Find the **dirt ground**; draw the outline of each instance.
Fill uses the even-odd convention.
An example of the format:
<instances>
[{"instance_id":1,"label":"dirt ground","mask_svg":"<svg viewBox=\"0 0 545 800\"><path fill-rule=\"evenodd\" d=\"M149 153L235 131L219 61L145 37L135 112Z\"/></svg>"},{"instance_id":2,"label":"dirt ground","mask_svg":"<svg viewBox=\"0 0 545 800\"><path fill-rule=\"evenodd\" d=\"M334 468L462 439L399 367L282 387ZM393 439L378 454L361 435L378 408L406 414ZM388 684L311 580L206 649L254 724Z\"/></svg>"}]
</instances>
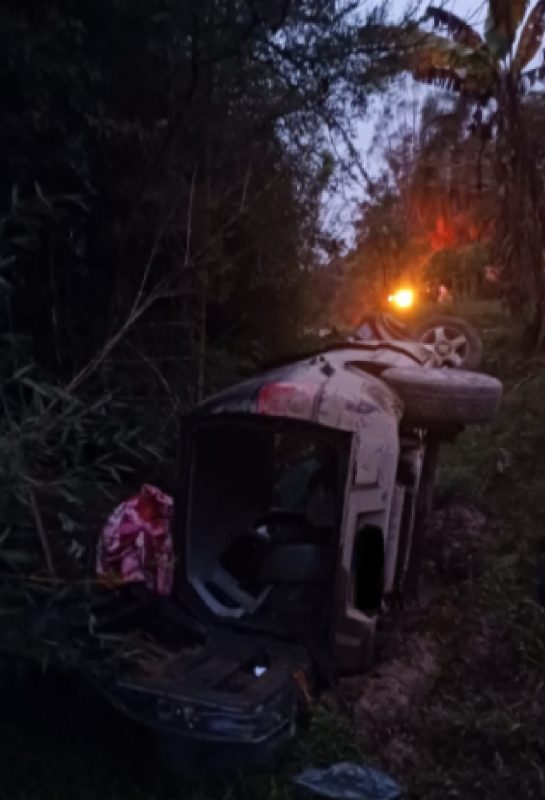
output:
<instances>
[{"instance_id":1,"label":"dirt ground","mask_svg":"<svg viewBox=\"0 0 545 800\"><path fill-rule=\"evenodd\" d=\"M394 774L417 767L421 759L413 734L403 733L404 723L430 700L450 652L444 645L445 631L436 629L434 615L463 584L465 592L482 569L485 555L494 540L494 524L473 504L457 499L450 499L442 502L430 518L418 595L408 600L385 620L379 634L375 668L368 674L343 679L339 693L324 700L327 707L348 709L360 737L363 751L374 751L379 741L381 763ZM487 654L491 644L492 632L483 619L478 631L472 632L467 642L467 650L480 657Z\"/></svg>"}]
</instances>

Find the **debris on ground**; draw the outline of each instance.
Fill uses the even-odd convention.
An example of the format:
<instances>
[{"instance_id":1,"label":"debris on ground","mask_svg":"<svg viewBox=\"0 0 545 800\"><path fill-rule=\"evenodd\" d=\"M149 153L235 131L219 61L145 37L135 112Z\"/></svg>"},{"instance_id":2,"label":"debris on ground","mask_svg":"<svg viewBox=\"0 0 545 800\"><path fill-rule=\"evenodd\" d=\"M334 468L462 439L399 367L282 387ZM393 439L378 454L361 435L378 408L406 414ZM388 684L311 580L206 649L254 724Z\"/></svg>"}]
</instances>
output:
<instances>
[{"instance_id":1,"label":"debris on ground","mask_svg":"<svg viewBox=\"0 0 545 800\"><path fill-rule=\"evenodd\" d=\"M341 762L325 769L311 768L307 769L294 778L295 785L309 795L336 800L396 800L401 797L401 787L389 776L370 767L348 762Z\"/></svg>"}]
</instances>

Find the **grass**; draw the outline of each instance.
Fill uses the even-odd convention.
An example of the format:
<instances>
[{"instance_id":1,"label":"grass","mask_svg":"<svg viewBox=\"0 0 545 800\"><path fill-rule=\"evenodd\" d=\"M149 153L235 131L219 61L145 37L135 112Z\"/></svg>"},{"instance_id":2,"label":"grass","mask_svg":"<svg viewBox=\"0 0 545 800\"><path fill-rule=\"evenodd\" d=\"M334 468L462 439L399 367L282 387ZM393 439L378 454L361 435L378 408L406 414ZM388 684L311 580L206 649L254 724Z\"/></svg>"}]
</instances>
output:
<instances>
[{"instance_id":1,"label":"grass","mask_svg":"<svg viewBox=\"0 0 545 800\"><path fill-rule=\"evenodd\" d=\"M479 544L478 568L460 580L450 582L420 627L439 644L439 674L428 695L405 714L384 724L355 731L348 722L319 706L278 774L239 778L226 782L205 781L186 786L159 773L151 745L112 717L90 714L87 706L72 705L68 713L53 699L12 727L0 719L0 771L2 800L203 800L289 800L292 796L290 775L303 765L325 765L344 759L365 760L392 772L414 799L529 800L545 797L545 613L534 603L536 555L540 539L545 533L545 420L545 372L537 361L521 363L512 347L508 323L495 303L464 308L464 313L483 330L488 370L501 376L506 388L502 412L490 426L465 432L455 445L445 450L440 475L440 494L445 498L457 498L486 510L489 532ZM412 757L395 763L387 746L395 739L411 751Z\"/></svg>"},{"instance_id":2,"label":"grass","mask_svg":"<svg viewBox=\"0 0 545 800\"><path fill-rule=\"evenodd\" d=\"M390 734L400 735L415 748L419 760L402 775L414 798L451 798L503 800L515 796L527 799L545 797L545 612L535 603L537 554L545 531L545 415L543 411L545 372L538 361L521 363L512 347L508 323L494 304L465 311L484 330L486 369L504 379L505 395L501 412L490 426L467 431L444 455L438 482L443 496L457 497L487 510L490 534L481 544L480 573L453 587L435 608L426 624L441 644L441 673L427 702Z\"/></svg>"}]
</instances>

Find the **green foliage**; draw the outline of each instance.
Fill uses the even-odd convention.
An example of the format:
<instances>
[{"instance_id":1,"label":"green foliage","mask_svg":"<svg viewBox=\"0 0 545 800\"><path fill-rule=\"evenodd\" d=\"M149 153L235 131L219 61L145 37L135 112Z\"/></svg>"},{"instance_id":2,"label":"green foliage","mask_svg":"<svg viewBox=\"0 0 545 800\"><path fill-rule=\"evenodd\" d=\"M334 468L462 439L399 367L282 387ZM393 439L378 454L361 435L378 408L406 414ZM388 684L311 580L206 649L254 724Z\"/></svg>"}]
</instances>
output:
<instances>
[{"instance_id":1,"label":"green foliage","mask_svg":"<svg viewBox=\"0 0 545 800\"><path fill-rule=\"evenodd\" d=\"M18 257L17 284L10 311L13 330L33 337L35 361L67 380L123 325L136 299L157 295L126 337L144 360L156 364L173 392L193 400L199 390L199 374L215 385L207 350L222 349L233 331L231 355L246 358L244 341L251 340L271 354L287 347L312 304L307 278L325 244L319 222L322 191L339 171L329 152L328 130L343 127L378 82L363 38L366 21L352 12L351 3L284 3L235 1L230 4L155 0L86 1L65 7L55 0L40 5L5 3L1 18L6 42L0 54L0 87L3 99L3 124L0 133L0 212L13 231L8 252Z\"/></svg>"},{"instance_id":2,"label":"green foliage","mask_svg":"<svg viewBox=\"0 0 545 800\"><path fill-rule=\"evenodd\" d=\"M488 3L488 17L484 41L477 31L462 19L440 7L429 6L423 21L431 20L435 27L444 30L446 37L426 32L413 25L394 32L400 45L405 47L407 52L406 63L418 80L448 88L482 101L498 93L503 69L502 60L512 51L517 31L522 24L528 3L518 0L499 2L492 0ZM516 79L538 50L542 42L544 4L538 0L521 29L520 41L512 62L504 69Z\"/></svg>"},{"instance_id":3,"label":"green foliage","mask_svg":"<svg viewBox=\"0 0 545 800\"><path fill-rule=\"evenodd\" d=\"M490 264L490 248L484 244L478 243L453 250L448 249L439 251L433 254L426 265L424 275L426 279L435 284L442 283L452 287L457 298L475 299L482 294L486 267Z\"/></svg>"},{"instance_id":4,"label":"green foliage","mask_svg":"<svg viewBox=\"0 0 545 800\"><path fill-rule=\"evenodd\" d=\"M16 3L9 0L1 9L0 87L3 119L0 134L0 335L2 494L0 509L1 553L10 570L49 572L71 567L72 552L82 561L90 554L103 508L99 498L125 494L134 480L159 478L167 490L173 473L171 444L176 438L177 417L204 393L230 382L265 358L293 346L313 306L311 277L326 242L320 228L320 197L338 170L330 151L328 130L344 123L376 84L368 52L360 43L362 15L354 16L350 3L209 2L146 0Z\"/></svg>"},{"instance_id":5,"label":"green foliage","mask_svg":"<svg viewBox=\"0 0 545 800\"><path fill-rule=\"evenodd\" d=\"M336 324L356 325L363 314L382 307L398 280L415 281L420 275L421 268L427 248L407 218L404 197L386 181L376 187L372 198L362 205L359 219L356 224L356 235L353 247L343 259L341 278L331 306L331 314Z\"/></svg>"},{"instance_id":6,"label":"green foliage","mask_svg":"<svg viewBox=\"0 0 545 800\"><path fill-rule=\"evenodd\" d=\"M545 640L545 614L536 602L536 563L543 536L545 477L541 466L545 435L541 406L545 382L539 361L522 362L508 334L509 321L497 305L473 306L472 320L479 323L484 331L486 366L505 380L505 396L499 416L490 426L466 431L454 446L443 453L440 477L442 494L466 502L471 499L487 512L488 524L478 545L483 559L480 572L454 588L448 601L436 610L431 622L441 640L443 669L428 702L408 725L403 734L417 744L424 758L408 770L407 779L416 795L434 800L445 796L445 790L453 796L510 798L514 792L539 797L545 780L541 755L544 699L542 681ZM463 533L462 546L470 544L467 532Z\"/></svg>"},{"instance_id":7,"label":"green foliage","mask_svg":"<svg viewBox=\"0 0 545 800\"><path fill-rule=\"evenodd\" d=\"M530 348L540 347L545 339L545 272L543 258L545 239L545 222L543 178L538 164L532 156L525 124L524 101L530 88L543 74L543 68L522 72L542 45L545 31L545 4L538 0L523 23L528 3L517 0L501 2L489 1L485 41L462 20L440 8L431 7L427 15L436 27L443 28L447 35L441 36L415 25L391 28L390 35L395 46L403 48L405 67L417 80L454 91L467 107L473 106L473 130L480 134L481 144L478 163L479 172L486 142L496 137L493 158L496 190L494 215L496 223L495 240L497 260L504 266L502 274L503 291L512 313L526 322L525 340ZM520 27L519 47L513 47Z\"/></svg>"},{"instance_id":8,"label":"green foliage","mask_svg":"<svg viewBox=\"0 0 545 800\"><path fill-rule=\"evenodd\" d=\"M24 200L15 187L11 195L11 209L1 222L0 250L3 266L0 294L0 451L2 455L0 469L0 572L3 579L16 586L19 579L29 575L55 577L90 574L97 532L113 502L125 495L138 472L150 479L156 474L166 435L138 397L126 398L121 393L122 383L109 380L108 365L98 363L83 391L76 392L63 378L63 367L74 354L66 354L64 336L71 332L70 282L54 272L58 265L80 261L76 231L69 240L62 231L67 224L75 224L76 214L83 220L89 211L78 196L46 197L38 184L34 195ZM67 250L56 250L46 266L49 274L41 275L40 257L58 235ZM172 411L172 398L161 403L167 421Z\"/></svg>"},{"instance_id":9,"label":"green foliage","mask_svg":"<svg viewBox=\"0 0 545 800\"><path fill-rule=\"evenodd\" d=\"M545 477L536 456L545 445L545 429L542 424L540 409L542 393L545 388L545 381L539 365L534 367L530 364L523 370L513 370L513 363L510 358L509 347L503 343L494 368L511 374L506 385L506 395L500 415L487 429L468 431L456 445L456 455L447 461L443 471L443 484L447 489L461 491L481 501L491 500L499 516L515 519L519 513L526 519L532 519L532 530L526 530L529 536L540 534L534 522L541 517L541 499L545 486Z\"/></svg>"},{"instance_id":10,"label":"green foliage","mask_svg":"<svg viewBox=\"0 0 545 800\"><path fill-rule=\"evenodd\" d=\"M139 420L136 406L104 391L87 392L79 396L45 380L31 363L24 363L25 347L5 335L0 342L0 407L2 411L0 426L0 481L2 488L0 501L1 537L0 560L11 573L34 574L52 573L68 575L88 570L98 529L107 510L133 481L132 474L138 471L154 474L162 443L158 430L150 431L143 418Z\"/></svg>"}]
</instances>

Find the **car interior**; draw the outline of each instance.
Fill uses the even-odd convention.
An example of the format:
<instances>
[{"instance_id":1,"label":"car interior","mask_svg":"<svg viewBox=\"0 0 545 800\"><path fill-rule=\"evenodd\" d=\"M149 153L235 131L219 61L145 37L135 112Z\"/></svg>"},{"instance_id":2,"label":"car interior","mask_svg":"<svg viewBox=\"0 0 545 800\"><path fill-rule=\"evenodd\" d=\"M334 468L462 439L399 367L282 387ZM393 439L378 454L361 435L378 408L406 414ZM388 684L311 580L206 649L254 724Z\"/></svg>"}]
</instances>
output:
<instances>
[{"instance_id":1,"label":"car interior","mask_svg":"<svg viewBox=\"0 0 545 800\"><path fill-rule=\"evenodd\" d=\"M229 419L210 422L197 428L193 435L191 451L191 476L187 506L185 541L188 581L206 606L219 617L237 619L258 614L283 627L300 626L310 613L314 615L323 608L327 587L331 586L336 560L337 542L349 449L350 435L305 423L260 418L255 421Z\"/></svg>"}]
</instances>

